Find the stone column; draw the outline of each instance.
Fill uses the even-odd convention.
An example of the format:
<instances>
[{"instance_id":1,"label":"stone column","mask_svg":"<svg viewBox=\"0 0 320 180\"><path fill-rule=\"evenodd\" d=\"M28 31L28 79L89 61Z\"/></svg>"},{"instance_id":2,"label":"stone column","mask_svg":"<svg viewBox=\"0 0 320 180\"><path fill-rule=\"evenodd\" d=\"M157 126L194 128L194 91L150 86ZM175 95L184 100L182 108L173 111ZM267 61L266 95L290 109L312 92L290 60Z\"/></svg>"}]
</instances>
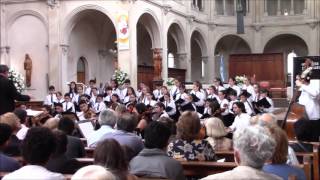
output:
<instances>
[{"instance_id":1,"label":"stone column","mask_svg":"<svg viewBox=\"0 0 320 180\"><path fill-rule=\"evenodd\" d=\"M202 76L202 81L206 83L208 82L208 78L210 77L207 76L209 71L210 71L211 68L208 66L208 56L202 56L201 59L201 63L204 63L204 67L203 67L202 71L204 71L203 75L205 76ZM202 75L202 72L201 73Z\"/></svg>"},{"instance_id":2,"label":"stone column","mask_svg":"<svg viewBox=\"0 0 320 180\"><path fill-rule=\"evenodd\" d=\"M233 15L236 16L237 10L237 0L234 0L234 10Z\"/></svg>"},{"instance_id":3,"label":"stone column","mask_svg":"<svg viewBox=\"0 0 320 180\"><path fill-rule=\"evenodd\" d=\"M304 0L304 5L303 14L306 15L307 13L307 1L309 0Z\"/></svg>"},{"instance_id":4,"label":"stone column","mask_svg":"<svg viewBox=\"0 0 320 180\"><path fill-rule=\"evenodd\" d=\"M56 89L60 90L64 93L67 88L66 81L66 76L64 76L67 69L62 63L63 62L67 63L67 56L64 61L63 53L67 54L68 50L68 45L64 44L60 46L59 39L59 35L60 31L59 26L59 6L57 1L48 1L48 7L47 5L48 11L48 63L49 67L48 69L49 81L49 85L53 85L57 88ZM50 3L53 2L55 3Z\"/></svg>"},{"instance_id":5,"label":"stone column","mask_svg":"<svg viewBox=\"0 0 320 180\"><path fill-rule=\"evenodd\" d=\"M291 0L290 5L290 10L289 14L292 15L294 15L294 0Z\"/></svg>"},{"instance_id":6,"label":"stone column","mask_svg":"<svg viewBox=\"0 0 320 180\"><path fill-rule=\"evenodd\" d=\"M268 16L268 11L267 4L267 0L264 0L264 16Z\"/></svg>"},{"instance_id":7,"label":"stone column","mask_svg":"<svg viewBox=\"0 0 320 180\"><path fill-rule=\"evenodd\" d=\"M226 8L226 2L225 1L227 0L223 0L223 15L227 16L225 15L227 15Z\"/></svg>"},{"instance_id":8,"label":"stone column","mask_svg":"<svg viewBox=\"0 0 320 180\"><path fill-rule=\"evenodd\" d=\"M107 58L108 53L111 53L107 51L109 50L103 49L99 49L101 50L98 50L99 59L98 61L98 65L97 70L98 70L97 74L98 72L97 84L104 83L105 83L104 80L106 80L104 76L103 78L104 65L105 65L104 61L107 61L106 56ZM112 54L114 58L116 58L117 61L117 56L116 56Z\"/></svg>"},{"instance_id":9,"label":"stone column","mask_svg":"<svg viewBox=\"0 0 320 180\"><path fill-rule=\"evenodd\" d=\"M69 52L69 45L63 44L61 45L60 46L61 52L61 56L59 66L61 70L60 71L61 75L60 80L61 84L61 88L60 88L62 92L67 92L68 90L67 82L68 80L68 76L67 71L69 71L68 66ZM52 73L50 77L49 75L49 82L51 81L52 75Z\"/></svg>"},{"instance_id":10,"label":"stone column","mask_svg":"<svg viewBox=\"0 0 320 180\"><path fill-rule=\"evenodd\" d=\"M280 2L282 1L278 0L277 1L277 15L280 16L281 14L281 6Z\"/></svg>"},{"instance_id":11,"label":"stone column","mask_svg":"<svg viewBox=\"0 0 320 180\"><path fill-rule=\"evenodd\" d=\"M0 64L5 64L9 66L10 68L10 53L9 55L10 51L10 47L8 46L4 46L6 47L0 47Z\"/></svg>"},{"instance_id":12,"label":"stone column","mask_svg":"<svg viewBox=\"0 0 320 180\"><path fill-rule=\"evenodd\" d=\"M175 56L176 58L175 59L176 67L180 69L187 69L186 61L187 55L188 54L183 52L181 53L176 53Z\"/></svg>"}]
</instances>

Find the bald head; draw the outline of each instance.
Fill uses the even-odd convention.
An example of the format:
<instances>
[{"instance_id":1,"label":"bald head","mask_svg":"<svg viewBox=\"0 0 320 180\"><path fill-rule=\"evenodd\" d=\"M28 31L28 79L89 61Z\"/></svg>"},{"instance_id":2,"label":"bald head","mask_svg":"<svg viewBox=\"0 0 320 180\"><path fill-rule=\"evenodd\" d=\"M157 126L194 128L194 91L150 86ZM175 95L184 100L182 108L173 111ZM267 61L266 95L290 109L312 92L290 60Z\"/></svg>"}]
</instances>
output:
<instances>
[{"instance_id":1,"label":"bald head","mask_svg":"<svg viewBox=\"0 0 320 180\"><path fill-rule=\"evenodd\" d=\"M259 121L257 121L261 124L264 124L270 126L277 126L277 120L275 115L271 113L265 113L263 114L259 117Z\"/></svg>"}]
</instances>

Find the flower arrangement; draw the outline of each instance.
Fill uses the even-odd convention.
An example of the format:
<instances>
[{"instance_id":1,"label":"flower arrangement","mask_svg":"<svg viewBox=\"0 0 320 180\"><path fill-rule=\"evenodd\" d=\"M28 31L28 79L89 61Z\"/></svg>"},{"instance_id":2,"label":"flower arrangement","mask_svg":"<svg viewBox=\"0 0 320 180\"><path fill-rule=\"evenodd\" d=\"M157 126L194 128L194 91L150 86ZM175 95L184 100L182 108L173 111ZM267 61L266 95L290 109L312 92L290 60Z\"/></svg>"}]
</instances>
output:
<instances>
[{"instance_id":1,"label":"flower arrangement","mask_svg":"<svg viewBox=\"0 0 320 180\"><path fill-rule=\"evenodd\" d=\"M26 87L25 85L24 78L21 74L13 69L9 69L8 79L11 80L19 93L23 92L23 91Z\"/></svg>"},{"instance_id":2,"label":"flower arrangement","mask_svg":"<svg viewBox=\"0 0 320 180\"><path fill-rule=\"evenodd\" d=\"M169 86L173 86L174 84L175 78L169 77L166 82L166 85Z\"/></svg>"},{"instance_id":3,"label":"flower arrangement","mask_svg":"<svg viewBox=\"0 0 320 180\"><path fill-rule=\"evenodd\" d=\"M115 81L116 80L119 85L123 85L125 80L128 79L128 74L120 70L116 69L112 77Z\"/></svg>"},{"instance_id":4,"label":"flower arrangement","mask_svg":"<svg viewBox=\"0 0 320 180\"><path fill-rule=\"evenodd\" d=\"M237 76L235 77L236 83L236 84L241 85L243 85L245 80L248 78L244 75L242 76Z\"/></svg>"}]
</instances>

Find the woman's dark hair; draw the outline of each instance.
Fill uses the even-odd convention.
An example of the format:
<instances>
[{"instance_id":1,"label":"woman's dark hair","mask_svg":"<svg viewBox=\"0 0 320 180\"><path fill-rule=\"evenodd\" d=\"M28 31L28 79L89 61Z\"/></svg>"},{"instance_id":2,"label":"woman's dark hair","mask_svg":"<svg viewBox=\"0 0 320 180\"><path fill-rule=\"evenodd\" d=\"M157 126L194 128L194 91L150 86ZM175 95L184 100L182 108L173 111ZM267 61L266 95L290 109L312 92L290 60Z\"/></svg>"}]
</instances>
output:
<instances>
[{"instance_id":1,"label":"woman's dark hair","mask_svg":"<svg viewBox=\"0 0 320 180\"><path fill-rule=\"evenodd\" d=\"M67 117L62 117L59 122L58 125L58 129L62 131L68 135L71 135L73 132L75 128L75 124L74 121Z\"/></svg>"},{"instance_id":2,"label":"woman's dark hair","mask_svg":"<svg viewBox=\"0 0 320 180\"><path fill-rule=\"evenodd\" d=\"M147 111L147 108L145 104L143 103L139 103L135 105L135 107L138 113L141 114L142 114Z\"/></svg>"},{"instance_id":3,"label":"woman's dark hair","mask_svg":"<svg viewBox=\"0 0 320 180\"><path fill-rule=\"evenodd\" d=\"M213 100L209 99L208 102L209 102L209 106L211 109L211 113L213 114L218 110L220 109L220 103L219 105L218 101Z\"/></svg>"},{"instance_id":4,"label":"woman's dark hair","mask_svg":"<svg viewBox=\"0 0 320 180\"><path fill-rule=\"evenodd\" d=\"M126 96L128 96L128 89L130 89L131 90L133 95L136 96L136 93L133 87L129 86L131 87L127 87L127 91Z\"/></svg>"},{"instance_id":5,"label":"woman's dark hair","mask_svg":"<svg viewBox=\"0 0 320 180\"><path fill-rule=\"evenodd\" d=\"M200 120L196 112L186 111L187 112L183 112L179 119L177 123L177 137L183 140L189 141L193 141L198 135L201 127L200 122Z\"/></svg>"},{"instance_id":6,"label":"woman's dark hair","mask_svg":"<svg viewBox=\"0 0 320 180\"><path fill-rule=\"evenodd\" d=\"M112 139L106 139L99 143L98 144L94 152L94 164L100 165L111 170L113 172L118 175L126 176L128 172L128 163L126 160L126 155L124 150L121 146L116 140Z\"/></svg>"},{"instance_id":7,"label":"woman's dark hair","mask_svg":"<svg viewBox=\"0 0 320 180\"><path fill-rule=\"evenodd\" d=\"M67 142L68 144L67 136L64 132L59 130L55 130L54 132L53 130L53 133L55 137L57 146L56 147L56 151L55 149L54 155L63 155L67 150Z\"/></svg>"},{"instance_id":8,"label":"woman's dark hair","mask_svg":"<svg viewBox=\"0 0 320 180\"><path fill-rule=\"evenodd\" d=\"M145 147L150 149L155 148L162 149L167 146L170 135L170 129L165 124L161 122L154 121L150 123L149 123L145 129L144 128Z\"/></svg>"},{"instance_id":9,"label":"woman's dark hair","mask_svg":"<svg viewBox=\"0 0 320 180\"><path fill-rule=\"evenodd\" d=\"M2 65L1 63L0 68L0 73L5 73L9 71L9 67L6 65Z\"/></svg>"},{"instance_id":10,"label":"woman's dark hair","mask_svg":"<svg viewBox=\"0 0 320 180\"><path fill-rule=\"evenodd\" d=\"M222 80L218 77L216 77L215 80L218 81L220 86L223 86Z\"/></svg>"},{"instance_id":11,"label":"woman's dark hair","mask_svg":"<svg viewBox=\"0 0 320 180\"><path fill-rule=\"evenodd\" d=\"M120 100L119 95L117 94L112 94L112 96L117 98L116 102L119 102Z\"/></svg>"},{"instance_id":12,"label":"woman's dark hair","mask_svg":"<svg viewBox=\"0 0 320 180\"><path fill-rule=\"evenodd\" d=\"M13 113L19 118L21 124L24 124L26 122L27 114L26 110L18 108L16 109L15 109Z\"/></svg>"},{"instance_id":13,"label":"woman's dark hair","mask_svg":"<svg viewBox=\"0 0 320 180\"><path fill-rule=\"evenodd\" d=\"M69 92L70 93L74 93L78 94L76 83L73 81L71 83L70 81ZM75 85L74 89L71 88L71 84L75 84Z\"/></svg>"},{"instance_id":14,"label":"woman's dark hair","mask_svg":"<svg viewBox=\"0 0 320 180\"><path fill-rule=\"evenodd\" d=\"M22 155L25 161L30 164L35 165L44 165L48 160L51 154L55 151L56 147L56 140L54 135L50 129L42 127L34 127L29 129L27 133L25 138L22 143Z\"/></svg>"},{"instance_id":15,"label":"woman's dark hair","mask_svg":"<svg viewBox=\"0 0 320 180\"><path fill-rule=\"evenodd\" d=\"M246 111L245 106L243 102L237 101L239 102L234 102L233 105L235 105L239 108L240 108L242 113L246 113Z\"/></svg>"}]
</instances>

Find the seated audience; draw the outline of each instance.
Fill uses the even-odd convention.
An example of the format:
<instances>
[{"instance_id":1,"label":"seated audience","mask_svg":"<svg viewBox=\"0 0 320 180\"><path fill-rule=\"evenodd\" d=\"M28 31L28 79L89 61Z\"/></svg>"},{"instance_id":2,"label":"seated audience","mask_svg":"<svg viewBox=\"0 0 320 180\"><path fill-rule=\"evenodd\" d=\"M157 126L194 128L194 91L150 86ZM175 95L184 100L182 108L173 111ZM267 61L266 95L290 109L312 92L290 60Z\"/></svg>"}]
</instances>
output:
<instances>
[{"instance_id":1,"label":"seated audience","mask_svg":"<svg viewBox=\"0 0 320 180\"><path fill-rule=\"evenodd\" d=\"M215 151L229 150L232 149L232 140L226 137L227 133L228 134L222 121L218 118L213 117L208 119L205 122L206 132L208 137L206 140L208 141Z\"/></svg>"},{"instance_id":2,"label":"seated audience","mask_svg":"<svg viewBox=\"0 0 320 180\"><path fill-rule=\"evenodd\" d=\"M177 123L177 139L168 145L168 155L176 159L185 160L198 160L202 161L204 160L208 161L212 161L216 159L214 151L211 146L206 140L202 139L197 139L200 132L201 125L200 124L200 120L196 112L187 111L182 113Z\"/></svg>"},{"instance_id":3,"label":"seated audience","mask_svg":"<svg viewBox=\"0 0 320 180\"><path fill-rule=\"evenodd\" d=\"M16 109L15 109L13 113L19 118L21 126L21 129L18 131L16 136L17 136L19 140L23 140L24 139L29 128L26 126L27 120L27 114L26 110L25 110L18 108Z\"/></svg>"},{"instance_id":4,"label":"seated audience","mask_svg":"<svg viewBox=\"0 0 320 180\"><path fill-rule=\"evenodd\" d=\"M55 151L51 156L45 167L50 171L65 174L72 174L76 172L76 170L80 168L81 166L80 162L74 159L69 158L65 155L67 148L67 144L68 142L67 137L65 133L59 130L56 130L52 132L55 136L57 145Z\"/></svg>"},{"instance_id":5,"label":"seated audience","mask_svg":"<svg viewBox=\"0 0 320 180\"><path fill-rule=\"evenodd\" d=\"M21 140L19 140L16 134L21 128L21 126L19 118L13 113L9 112L10 113L6 113L1 116L0 117L0 123L4 123L9 125L10 126L12 130L12 134L6 147L3 151L6 154L10 156L20 156L21 154Z\"/></svg>"},{"instance_id":6,"label":"seated audience","mask_svg":"<svg viewBox=\"0 0 320 180\"><path fill-rule=\"evenodd\" d=\"M265 113L257 117L257 123L262 126L266 126L268 128L278 127L277 120L275 115L271 113ZM298 160L294 151L289 145L288 147L288 151L287 164L292 165L298 166L299 164ZM250 122L253 123L255 122Z\"/></svg>"},{"instance_id":7,"label":"seated audience","mask_svg":"<svg viewBox=\"0 0 320 180\"><path fill-rule=\"evenodd\" d=\"M237 131L236 131L233 137L234 150L235 162L239 165L232 170L221 173L216 174L205 177L203 180L226 179L256 179L275 180L282 179L275 175L266 173L262 171L262 167L267 160L271 158L274 152L276 144L273 138L270 137L270 134L267 129L259 126L250 126Z\"/></svg>"},{"instance_id":8,"label":"seated audience","mask_svg":"<svg viewBox=\"0 0 320 180\"><path fill-rule=\"evenodd\" d=\"M75 124L74 121L69 118L65 117L64 117L59 121L58 128L58 129L64 132L67 136L68 143L67 144L67 149L65 155L69 158L80 158L85 156L85 150L84 146L82 142L79 137L72 136L72 132L73 133L75 128Z\"/></svg>"},{"instance_id":9,"label":"seated audience","mask_svg":"<svg viewBox=\"0 0 320 180\"><path fill-rule=\"evenodd\" d=\"M56 146L55 136L50 129L41 127L36 127L28 130L27 134L22 144L22 155L24 159L27 163L27 165L11 173L4 176L2 180L30 179L53 180L65 179L63 175L58 173L54 173L46 169L44 165L48 162L49 158L55 150Z\"/></svg>"},{"instance_id":10,"label":"seated audience","mask_svg":"<svg viewBox=\"0 0 320 180\"><path fill-rule=\"evenodd\" d=\"M72 177L71 180L80 180L84 179L101 180L117 180L115 176L109 171L103 167L102 166L94 165L91 165L83 167L76 172Z\"/></svg>"},{"instance_id":11,"label":"seated audience","mask_svg":"<svg viewBox=\"0 0 320 180\"><path fill-rule=\"evenodd\" d=\"M20 167L19 163L14 159L2 153L3 147L4 149L7 143L12 133L12 130L10 126L6 124L2 123L0 123L0 171L5 172L10 172L19 169Z\"/></svg>"},{"instance_id":12,"label":"seated audience","mask_svg":"<svg viewBox=\"0 0 320 180\"><path fill-rule=\"evenodd\" d=\"M145 129L145 148L135 157L131 160L130 165L130 172L135 175L143 177L149 177L166 178L174 180L181 180L185 179L183 174L183 170L181 164L177 161L167 156L166 151L167 146L170 135L170 130L164 123L155 121L149 124Z\"/></svg>"},{"instance_id":13,"label":"seated audience","mask_svg":"<svg viewBox=\"0 0 320 180\"><path fill-rule=\"evenodd\" d=\"M143 148L144 146L141 138L135 134L133 132L136 127L137 123L136 115L135 117L134 115L127 113L124 114L118 117L116 127L117 125L117 129L115 132L106 134L99 140L101 141L105 139L114 139L119 142L122 146L126 146L132 150L133 152L133 156L128 159L130 159L134 156L138 154Z\"/></svg>"},{"instance_id":14,"label":"seated audience","mask_svg":"<svg viewBox=\"0 0 320 180\"><path fill-rule=\"evenodd\" d=\"M60 119L58 118L49 118L42 126L50 129L51 130L56 130L58 128L58 124Z\"/></svg>"},{"instance_id":15,"label":"seated audience","mask_svg":"<svg viewBox=\"0 0 320 180\"><path fill-rule=\"evenodd\" d=\"M94 152L94 164L103 166L104 167L108 169L115 175L117 179L121 180L125 179L130 180L128 179L133 179L132 175L129 174L128 167L128 163L126 159L126 154L123 148L116 140L112 139L106 139L100 142L99 142Z\"/></svg>"},{"instance_id":16,"label":"seated audience","mask_svg":"<svg viewBox=\"0 0 320 180\"><path fill-rule=\"evenodd\" d=\"M284 179L289 179L290 176L295 176L297 179L302 180L306 180L306 177L303 170L297 167L296 167L286 164L287 160L288 152L288 139L286 133L279 127L275 126L271 128L270 129L271 135L274 139L276 142L276 147L273 155L271 159L271 163L269 164L264 165L263 170L265 172L277 175Z\"/></svg>"},{"instance_id":17,"label":"seated audience","mask_svg":"<svg viewBox=\"0 0 320 180\"><path fill-rule=\"evenodd\" d=\"M88 147L96 147L97 143L105 134L110 133L115 131L114 128L115 125L117 121L117 117L115 111L111 109L107 109L102 111L101 110L98 121L101 127L97 130L95 132L91 133L88 139L87 140Z\"/></svg>"}]
</instances>

